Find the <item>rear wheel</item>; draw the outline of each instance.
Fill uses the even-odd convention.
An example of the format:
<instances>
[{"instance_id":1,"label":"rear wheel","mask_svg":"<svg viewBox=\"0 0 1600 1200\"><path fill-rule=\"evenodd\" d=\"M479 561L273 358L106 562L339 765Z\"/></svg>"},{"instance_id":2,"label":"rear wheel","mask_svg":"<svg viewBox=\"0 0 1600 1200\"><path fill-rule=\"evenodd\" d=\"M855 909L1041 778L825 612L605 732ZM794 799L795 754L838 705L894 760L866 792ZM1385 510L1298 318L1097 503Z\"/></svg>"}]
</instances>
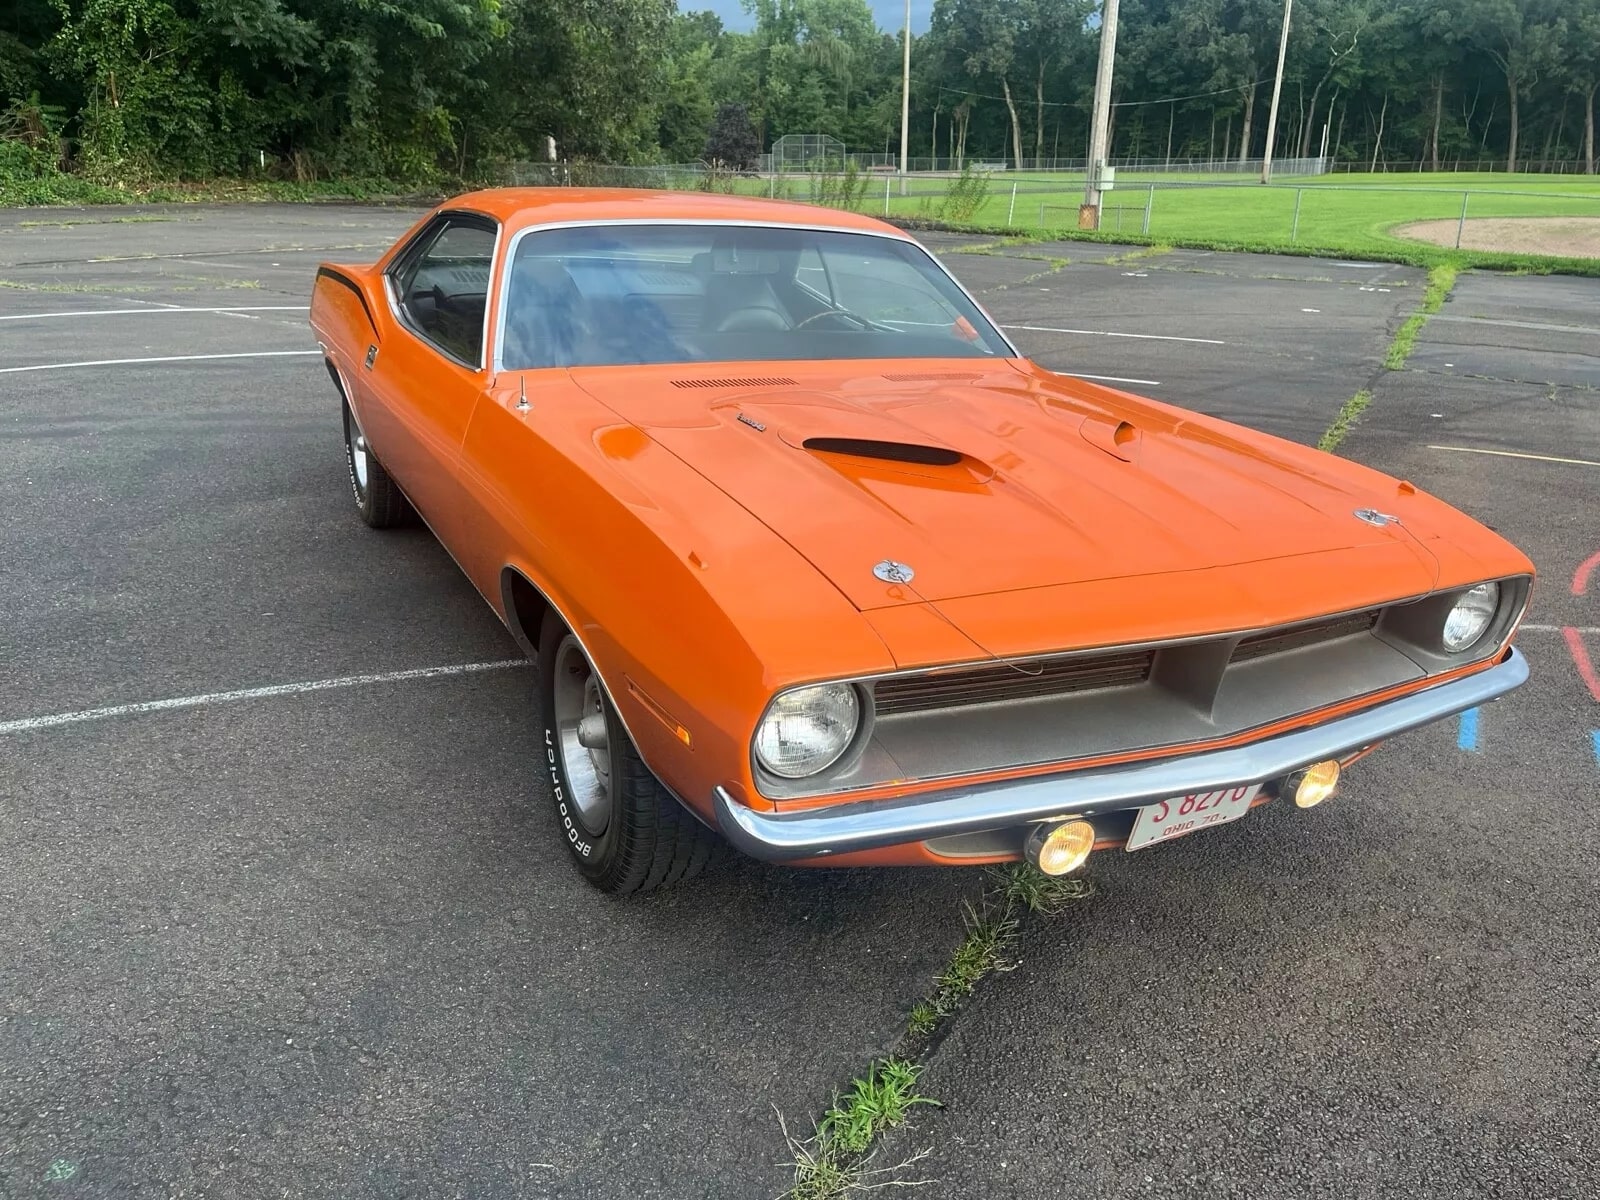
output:
<instances>
[{"instance_id":1,"label":"rear wheel","mask_svg":"<svg viewBox=\"0 0 1600 1200\"><path fill-rule=\"evenodd\" d=\"M566 844L583 876L602 890L622 894L651 890L696 875L719 851L722 841L683 807L643 764L580 643L553 613L543 623L538 658L543 726L543 750L557 819Z\"/></svg>"},{"instance_id":2,"label":"rear wheel","mask_svg":"<svg viewBox=\"0 0 1600 1200\"><path fill-rule=\"evenodd\" d=\"M362 519L372 528L390 528L408 523L413 513L409 503L368 446L365 436L347 399L343 406L343 416L347 465L351 485Z\"/></svg>"}]
</instances>

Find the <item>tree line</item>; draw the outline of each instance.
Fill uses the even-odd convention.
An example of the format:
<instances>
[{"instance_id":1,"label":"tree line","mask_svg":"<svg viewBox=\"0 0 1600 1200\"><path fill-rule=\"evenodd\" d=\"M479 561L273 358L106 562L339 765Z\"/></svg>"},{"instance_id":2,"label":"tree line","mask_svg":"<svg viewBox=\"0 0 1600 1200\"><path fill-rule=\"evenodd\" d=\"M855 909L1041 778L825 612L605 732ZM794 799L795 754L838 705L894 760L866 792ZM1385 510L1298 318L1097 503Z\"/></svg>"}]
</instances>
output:
<instances>
[{"instance_id":1,"label":"tree line","mask_svg":"<svg viewBox=\"0 0 1600 1200\"><path fill-rule=\"evenodd\" d=\"M673 0L10 0L0 26L0 150L23 148L39 170L63 165L100 178L203 178L264 172L301 179L362 176L409 180L492 177L506 163L539 158L549 136L563 158L621 163L686 162L727 147L750 159L786 133L826 133L856 152L899 152L901 32L877 28L866 0L744 0L754 28L733 32L710 12L678 11ZM1280 157L1328 155L1349 166L1443 168L1489 160L1507 169L1594 169L1594 111L1600 80L1600 0L1301 0L1295 5L1275 152ZM912 41L912 155L951 163L1004 160L1016 164L1084 157L1099 31L1099 0L936 0L930 29ZM1255 158L1262 153L1282 12L1281 0L1123 0L1113 88L1112 156L1183 159Z\"/></svg>"}]
</instances>

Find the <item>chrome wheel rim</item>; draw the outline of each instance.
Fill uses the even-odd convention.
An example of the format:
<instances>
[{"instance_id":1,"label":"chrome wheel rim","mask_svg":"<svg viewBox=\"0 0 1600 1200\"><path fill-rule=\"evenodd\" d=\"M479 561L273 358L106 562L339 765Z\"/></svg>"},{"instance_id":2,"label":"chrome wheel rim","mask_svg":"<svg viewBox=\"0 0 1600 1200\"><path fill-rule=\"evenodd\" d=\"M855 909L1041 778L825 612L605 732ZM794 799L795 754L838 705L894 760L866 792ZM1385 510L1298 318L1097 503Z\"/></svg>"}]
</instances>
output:
<instances>
[{"instance_id":1,"label":"chrome wheel rim","mask_svg":"<svg viewBox=\"0 0 1600 1200\"><path fill-rule=\"evenodd\" d=\"M612 808L610 748L604 694L598 678L577 640L569 634L562 641L555 652L554 673L553 717L560 743L569 803L575 807L579 823L593 836L601 836L608 826Z\"/></svg>"},{"instance_id":2,"label":"chrome wheel rim","mask_svg":"<svg viewBox=\"0 0 1600 1200\"><path fill-rule=\"evenodd\" d=\"M347 409L347 444L352 474L358 491L364 494L368 485L370 464L367 443L358 421L352 411Z\"/></svg>"}]
</instances>

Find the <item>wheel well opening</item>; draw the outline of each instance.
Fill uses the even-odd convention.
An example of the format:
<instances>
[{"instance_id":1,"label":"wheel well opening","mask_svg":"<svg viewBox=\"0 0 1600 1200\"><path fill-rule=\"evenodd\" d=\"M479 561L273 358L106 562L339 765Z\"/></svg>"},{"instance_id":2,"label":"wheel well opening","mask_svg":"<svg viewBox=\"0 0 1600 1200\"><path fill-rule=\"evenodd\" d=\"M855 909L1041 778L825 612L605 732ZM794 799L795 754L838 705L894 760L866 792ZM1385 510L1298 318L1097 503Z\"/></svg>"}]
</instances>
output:
<instances>
[{"instance_id":1,"label":"wheel well opening","mask_svg":"<svg viewBox=\"0 0 1600 1200\"><path fill-rule=\"evenodd\" d=\"M531 583L517 571L507 568L501 585L512 634L530 655L536 653L543 621L550 607L549 603Z\"/></svg>"}]
</instances>

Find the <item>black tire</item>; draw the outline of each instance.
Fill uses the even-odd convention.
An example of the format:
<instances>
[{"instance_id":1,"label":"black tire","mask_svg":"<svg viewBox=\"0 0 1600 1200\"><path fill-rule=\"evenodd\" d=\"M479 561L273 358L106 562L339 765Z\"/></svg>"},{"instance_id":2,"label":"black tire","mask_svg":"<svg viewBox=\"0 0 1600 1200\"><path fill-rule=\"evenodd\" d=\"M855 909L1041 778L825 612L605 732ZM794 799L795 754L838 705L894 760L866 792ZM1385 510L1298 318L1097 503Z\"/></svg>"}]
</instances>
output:
<instances>
[{"instance_id":1,"label":"black tire","mask_svg":"<svg viewBox=\"0 0 1600 1200\"><path fill-rule=\"evenodd\" d=\"M370 449L365 447L359 424L347 400L343 403L343 418L347 471L352 490L362 519L370 527L384 529L407 525L412 521L414 514L409 502Z\"/></svg>"},{"instance_id":2,"label":"black tire","mask_svg":"<svg viewBox=\"0 0 1600 1200\"><path fill-rule=\"evenodd\" d=\"M595 700L587 709L594 718L604 717L605 748L587 751L573 743L574 732L569 729L565 738L557 714L557 687L587 689L589 679L578 680L579 661L592 674L592 664L560 619L552 613L545 620L540 634L538 665L543 749L557 825L579 871L595 887L616 895L645 892L693 877L722 853L724 842L678 802L646 767L595 676ZM578 803L579 789L589 792L588 782L604 773L608 798L604 813L596 816ZM577 773L568 768L568 753L587 755L589 766L579 761ZM603 769L596 764L596 754L608 761Z\"/></svg>"}]
</instances>

